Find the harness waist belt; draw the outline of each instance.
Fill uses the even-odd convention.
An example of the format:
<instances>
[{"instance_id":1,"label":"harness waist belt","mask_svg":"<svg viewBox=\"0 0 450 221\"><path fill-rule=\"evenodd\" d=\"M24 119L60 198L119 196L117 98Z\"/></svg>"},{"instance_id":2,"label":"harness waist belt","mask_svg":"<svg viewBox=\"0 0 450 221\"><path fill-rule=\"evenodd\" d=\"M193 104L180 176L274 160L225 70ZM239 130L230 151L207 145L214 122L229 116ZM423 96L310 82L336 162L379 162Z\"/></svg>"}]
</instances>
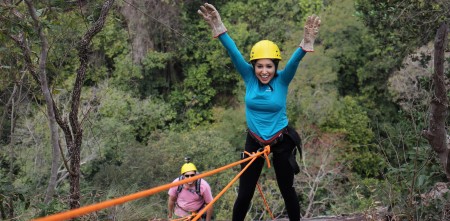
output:
<instances>
[{"instance_id":1,"label":"harness waist belt","mask_svg":"<svg viewBox=\"0 0 450 221\"><path fill-rule=\"evenodd\" d=\"M249 129L248 130L249 135L258 143L262 146L268 145L272 146L283 140L283 134L287 132L287 127L285 127L274 135L273 137L268 140L265 140L260 137Z\"/></svg>"}]
</instances>

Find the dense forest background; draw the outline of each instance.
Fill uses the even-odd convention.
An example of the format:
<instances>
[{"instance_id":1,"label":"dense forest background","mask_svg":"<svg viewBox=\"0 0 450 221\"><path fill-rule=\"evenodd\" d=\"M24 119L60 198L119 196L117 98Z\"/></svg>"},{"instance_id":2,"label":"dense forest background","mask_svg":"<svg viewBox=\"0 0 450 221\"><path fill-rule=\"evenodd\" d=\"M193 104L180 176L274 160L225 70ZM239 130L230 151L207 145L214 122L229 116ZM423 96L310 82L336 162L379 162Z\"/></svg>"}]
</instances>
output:
<instances>
[{"instance_id":1,"label":"dense forest background","mask_svg":"<svg viewBox=\"0 0 450 221\"><path fill-rule=\"evenodd\" d=\"M185 156L190 156L202 173L239 160L245 139L244 85L220 42L212 37L209 29L196 12L203 1L161 0L71 1L65 0L34 1L28 0L5 0L0 3L0 215L2 220L27 220L122 196L168 183L177 178ZM230 1L209 1L216 6L229 33L246 58L254 42L267 38L276 42L282 51L281 69L302 39L304 22L307 16L316 13L321 17L322 23L314 52L305 56L289 89L288 112L290 123L300 134L303 141L302 172L295 177L295 187L300 197L303 217L360 213L369 214L382 210L397 220L449 220L450 202L446 194L448 179L439 157L422 133L429 125L435 84L432 77L435 70L435 37L441 24L450 24L450 2L442 0L379 1L359 0L262 0ZM149 197L89 214L88 220L149 220L166 218L167 191ZM259 180L274 216L281 218L286 217L284 205L275 181L273 169L265 168ZM216 220L228 220L237 194L235 184L214 205ZM206 178L216 195L235 176L239 167ZM256 193L248 215L249 220L270 219L260 196ZM450 50L448 35L444 35L444 82L448 89Z\"/></svg>"}]
</instances>

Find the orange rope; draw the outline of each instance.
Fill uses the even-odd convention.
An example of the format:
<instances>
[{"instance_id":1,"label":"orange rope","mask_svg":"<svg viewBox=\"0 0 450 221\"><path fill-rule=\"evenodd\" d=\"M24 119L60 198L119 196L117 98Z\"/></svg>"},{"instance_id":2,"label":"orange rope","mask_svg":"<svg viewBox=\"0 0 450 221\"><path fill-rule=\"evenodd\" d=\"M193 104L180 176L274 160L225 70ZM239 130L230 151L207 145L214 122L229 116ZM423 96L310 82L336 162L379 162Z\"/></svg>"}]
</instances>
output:
<instances>
[{"instance_id":1,"label":"orange rope","mask_svg":"<svg viewBox=\"0 0 450 221\"><path fill-rule=\"evenodd\" d=\"M256 159L256 157L262 155L263 153L266 157L270 152L270 146L267 145L262 152L258 152L253 154L249 154L250 156L251 157L245 159L252 159L240 172L240 173L235 176L220 193L214 197L214 199L200 211L199 212L193 219L193 221L196 221L201 218L202 214L206 212L212 205L215 202L220 198L243 173ZM249 153L247 152L246 152L247 154Z\"/></svg>"},{"instance_id":2,"label":"orange rope","mask_svg":"<svg viewBox=\"0 0 450 221\"><path fill-rule=\"evenodd\" d=\"M190 182L194 181L198 179L212 175L235 166L245 162L249 161L258 157L263 154L268 155L270 152L270 147L266 146L268 153L266 153L266 148L263 152L259 152L253 155L252 156L216 169L185 179L150 189L139 192L121 197L82 207L64 212L48 216L41 218L34 219L33 221L56 221L65 220L76 217L96 211L117 205L125 203L129 201L135 200L152 195L159 192L169 189L172 187L181 185Z\"/></svg>"},{"instance_id":3,"label":"orange rope","mask_svg":"<svg viewBox=\"0 0 450 221\"><path fill-rule=\"evenodd\" d=\"M265 146L262 152L264 155L264 159L265 157L268 167L269 169L270 167L270 161L268 157L268 156L270 153L270 146L268 145L266 146ZM243 152L249 156L251 156L255 153L250 153L246 151ZM268 149L268 152L266 152L266 149ZM260 152L259 149L258 152Z\"/></svg>"},{"instance_id":4,"label":"orange rope","mask_svg":"<svg viewBox=\"0 0 450 221\"><path fill-rule=\"evenodd\" d=\"M257 187L260 194L263 199L265 205L267 210L270 215L273 221L275 219L266 200L264 196L260 185L257 182Z\"/></svg>"},{"instance_id":5,"label":"orange rope","mask_svg":"<svg viewBox=\"0 0 450 221\"><path fill-rule=\"evenodd\" d=\"M261 189L260 185L257 183L258 190L260 194L263 199L265 206L270 215L273 220L274 218L274 217L266 200ZM268 155L265 151L264 154L264 156L268 165L268 168L270 168L270 161L268 157ZM250 156L253 155L251 154L246 151L243 152ZM270 149L270 146L267 146L264 148L269 147ZM269 153L270 155L270 150Z\"/></svg>"}]
</instances>

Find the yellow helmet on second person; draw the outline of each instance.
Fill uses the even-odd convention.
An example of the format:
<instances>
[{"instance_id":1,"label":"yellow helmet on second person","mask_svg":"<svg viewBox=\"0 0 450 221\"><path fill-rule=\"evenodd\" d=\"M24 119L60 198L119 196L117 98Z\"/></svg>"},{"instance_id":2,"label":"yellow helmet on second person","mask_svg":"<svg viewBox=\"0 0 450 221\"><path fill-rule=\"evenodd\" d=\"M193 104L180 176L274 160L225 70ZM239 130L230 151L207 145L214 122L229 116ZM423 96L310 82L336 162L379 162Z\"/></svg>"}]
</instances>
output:
<instances>
[{"instance_id":1,"label":"yellow helmet on second person","mask_svg":"<svg viewBox=\"0 0 450 221\"><path fill-rule=\"evenodd\" d=\"M196 167L193 163L185 163L181 168L181 173L182 175L187 172L192 171L193 171L197 172L197 168Z\"/></svg>"},{"instance_id":2,"label":"yellow helmet on second person","mask_svg":"<svg viewBox=\"0 0 450 221\"><path fill-rule=\"evenodd\" d=\"M281 60L281 54L280 50L277 45L273 42L268 40L261 40L254 45L251 50L250 57L250 61L267 58L270 59L277 59Z\"/></svg>"}]
</instances>

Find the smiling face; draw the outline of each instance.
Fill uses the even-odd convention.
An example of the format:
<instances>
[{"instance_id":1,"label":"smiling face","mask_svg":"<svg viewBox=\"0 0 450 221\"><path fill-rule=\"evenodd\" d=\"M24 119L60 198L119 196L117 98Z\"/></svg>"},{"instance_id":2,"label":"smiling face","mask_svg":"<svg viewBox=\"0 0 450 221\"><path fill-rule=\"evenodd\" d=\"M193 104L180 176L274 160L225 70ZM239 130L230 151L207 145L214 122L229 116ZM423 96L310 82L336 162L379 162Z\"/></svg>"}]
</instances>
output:
<instances>
[{"instance_id":1,"label":"smiling face","mask_svg":"<svg viewBox=\"0 0 450 221\"><path fill-rule=\"evenodd\" d=\"M189 178L190 178L196 175L196 172L194 171L189 171L184 174L183 175L186 179ZM193 185L195 181L191 181L191 182L186 183L191 186L192 185Z\"/></svg>"},{"instance_id":2,"label":"smiling face","mask_svg":"<svg viewBox=\"0 0 450 221\"><path fill-rule=\"evenodd\" d=\"M268 84L275 75L276 69L276 67L274 63L271 59L258 59L255 63L254 68L256 77L257 77L262 84Z\"/></svg>"}]
</instances>

